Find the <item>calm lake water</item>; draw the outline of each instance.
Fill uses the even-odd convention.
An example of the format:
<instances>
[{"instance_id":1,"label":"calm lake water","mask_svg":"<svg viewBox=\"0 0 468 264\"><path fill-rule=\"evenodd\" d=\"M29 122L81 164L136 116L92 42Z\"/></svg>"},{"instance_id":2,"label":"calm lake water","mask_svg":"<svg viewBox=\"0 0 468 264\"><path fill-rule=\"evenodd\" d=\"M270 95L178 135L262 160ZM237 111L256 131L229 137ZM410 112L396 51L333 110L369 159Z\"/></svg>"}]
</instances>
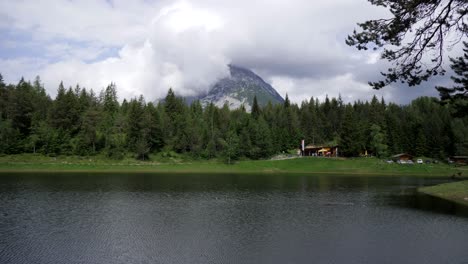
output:
<instances>
[{"instance_id":1,"label":"calm lake water","mask_svg":"<svg viewBox=\"0 0 468 264\"><path fill-rule=\"evenodd\" d=\"M462 207L426 196L416 195L414 191L416 187L441 183L447 180L403 177L355 177L275 175L131 175L15 174L11 175L0 175L0 263L264 263L468 263L468 211Z\"/></svg>"}]
</instances>

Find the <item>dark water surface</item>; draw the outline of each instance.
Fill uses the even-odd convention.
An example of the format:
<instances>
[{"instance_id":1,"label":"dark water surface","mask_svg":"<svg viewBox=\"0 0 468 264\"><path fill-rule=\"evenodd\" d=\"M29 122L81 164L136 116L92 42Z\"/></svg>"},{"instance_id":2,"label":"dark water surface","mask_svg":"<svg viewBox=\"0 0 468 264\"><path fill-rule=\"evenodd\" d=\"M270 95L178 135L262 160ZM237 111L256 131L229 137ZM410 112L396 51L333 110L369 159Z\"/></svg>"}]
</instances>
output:
<instances>
[{"instance_id":1,"label":"dark water surface","mask_svg":"<svg viewBox=\"0 0 468 264\"><path fill-rule=\"evenodd\" d=\"M414 191L416 187L441 183L447 180L403 177L356 177L272 175L133 175L15 174L11 175L0 175L0 263L264 263L468 263L468 211L462 207L426 196L416 195Z\"/></svg>"}]
</instances>

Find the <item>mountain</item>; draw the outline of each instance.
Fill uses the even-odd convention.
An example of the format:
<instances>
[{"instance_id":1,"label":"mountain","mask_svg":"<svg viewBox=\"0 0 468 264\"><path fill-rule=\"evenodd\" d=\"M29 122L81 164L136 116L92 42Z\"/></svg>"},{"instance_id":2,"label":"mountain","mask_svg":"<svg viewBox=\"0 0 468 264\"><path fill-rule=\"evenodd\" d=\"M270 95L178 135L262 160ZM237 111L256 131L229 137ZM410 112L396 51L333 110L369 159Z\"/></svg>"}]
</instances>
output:
<instances>
[{"instance_id":1,"label":"mountain","mask_svg":"<svg viewBox=\"0 0 468 264\"><path fill-rule=\"evenodd\" d=\"M206 95L203 95L198 98L204 107L211 102L217 106L222 108L226 101L230 109L234 109L238 108L243 104L247 111L250 111L253 101L255 95L260 106L265 106L270 100L273 104L278 103L282 103L285 101L272 86L250 70L234 65L229 65L230 72L230 76L224 78L215 83Z\"/></svg>"}]
</instances>

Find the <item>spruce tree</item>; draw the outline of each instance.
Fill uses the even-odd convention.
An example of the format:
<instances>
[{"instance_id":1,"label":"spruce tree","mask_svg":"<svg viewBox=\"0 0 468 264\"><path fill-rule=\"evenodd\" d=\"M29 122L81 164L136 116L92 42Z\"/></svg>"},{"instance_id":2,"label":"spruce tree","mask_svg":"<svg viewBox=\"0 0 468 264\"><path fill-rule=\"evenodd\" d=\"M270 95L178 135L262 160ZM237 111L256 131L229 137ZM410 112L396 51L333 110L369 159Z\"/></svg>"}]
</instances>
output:
<instances>
[{"instance_id":1,"label":"spruce tree","mask_svg":"<svg viewBox=\"0 0 468 264\"><path fill-rule=\"evenodd\" d=\"M0 154L14 154L19 152L18 146L19 132L17 129L13 128L13 126L11 120L4 120L0 119Z\"/></svg>"},{"instance_id":2,"label":"spruce tree","mask_svg":"<svg viewBox=\"0 0 468 264\"><path fill-rule=\"evenodd\" d=\"M290 106L290 101L288 95L289 94L286 94L283 106L285 107L283 108L289 108Z\"/></svg>"},{"instance_id":3,"label":"spruce tree","mask_svg":"<svg viewBox=\"0 0 468 264\"><path fill-rule=\"evenodd\" d=\"M144 115L143 104L145 103L140 100L132 99L129 104L129 108L128 112L126 129L127 141L127 148L132 151L136 151L136 146L138 141L144 141L145 131L143 131L143 119ZM143 142L140 142L140 145L143 145Z\"/></svg>"},{"instance_id":4,"label":"spruce tree","mask_svg":"<svg viewBox=\"0 0 468 264\"><path fill-rule=\"evenodd\" d=\"M258 120L258 119L260 115L260 109L258 104L256 94L253 99L252 109L251 113L252 117L256 120Z\"/></svg>"},{"instance_id":5,"label":"spruce tree","mask_svg":"<svg viewBox=\"0 0 468 264\"><path fill-rule=\"evenodd\" d=\"M340 144L341 153L345 156L353 157L358 155L363 150L359 140L360 135L359 134L357 119L355 118L354 113L353 107L348 104L345 108L345 113L343 125L342 130L340 136Z\"/></svg>"}]
</instances>

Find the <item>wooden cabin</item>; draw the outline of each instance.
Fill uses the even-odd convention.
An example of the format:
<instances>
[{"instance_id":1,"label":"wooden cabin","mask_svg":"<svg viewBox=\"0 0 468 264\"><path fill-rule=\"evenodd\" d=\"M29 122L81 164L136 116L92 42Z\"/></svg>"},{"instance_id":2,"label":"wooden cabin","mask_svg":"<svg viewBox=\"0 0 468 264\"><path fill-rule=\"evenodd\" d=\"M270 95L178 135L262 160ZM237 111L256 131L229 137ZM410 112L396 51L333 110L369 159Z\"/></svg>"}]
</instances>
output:
<instances>
[{"instance_id":1,"label":"wooden cabin","mask_svg":"<svg viewBox=\"0 0 468 264\"><path fill-rule=\"evenodd\" d=\"M396 160L405 161L412 160L413 158L413 156L409 154L405 153L402 153L392 156L393 160L398 161Z\"/></svg>"},{"instance_id":2,"label":"wooden cabin","mask_svg":"<svg viewBox=\"0 0 468 264\"><path fill-rule=\"evenodd\" d=\"M304 149L303 156L307 156L326 157L338 157L338 146L318 145L306 145Z\"/></svg>"},{"instance_id":3,"label":"wooden cabin","mask_svg":"<svg viewBox=\"0 0 468 264\"><path fill-rule=\"evenodd\" d=\"M450 157L450 160L454 162L455 164L460 165L468 165L468 156L454 156Z\"/></svg>"}]
</instances>

